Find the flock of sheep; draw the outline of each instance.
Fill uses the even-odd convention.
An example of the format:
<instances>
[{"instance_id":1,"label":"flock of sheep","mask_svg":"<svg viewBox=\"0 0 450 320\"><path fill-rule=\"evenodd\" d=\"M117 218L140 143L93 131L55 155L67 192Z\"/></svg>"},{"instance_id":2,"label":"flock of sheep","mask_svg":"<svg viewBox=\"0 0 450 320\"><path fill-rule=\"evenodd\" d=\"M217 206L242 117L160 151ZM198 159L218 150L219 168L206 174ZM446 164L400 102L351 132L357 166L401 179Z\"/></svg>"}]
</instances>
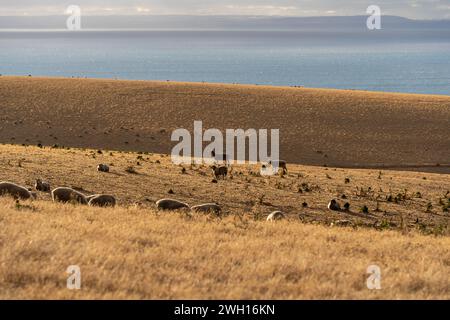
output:
<instances>
[{"instance_id":1,"label":"flock of sheep","mask_svg":"<svg viewBox=\"0 0 450 320\"><path fill-rule=\"evenodd\" d=\"M51 190L52 201L57 202L73 202L93 206L115 206L116 200L114 196L103 194L98 194L87 196L76 190L68 187L59 187ZM17 199L27 200L30 199L36 199L37 195L30 189L11 182L0 182L0 195L9 195ZM35 185L36 191L50 192L50 184L37 179Z\"/></svg>"},{"instance_id":2,"label":"flock of sheep","mask_svg":"<svg viewBox=\"0 0 450 320\"><path fill-rule=\"evenodd\" d=\"M109 207L114 207L116 204L116 200L114 196L105 194L86 195L72 188L66 187L58 187L50 191L50 184L37 179L35 184L35 188L37 191L50 192L54 202L75 203L92 206ZM219 205L215 203L202 204L191 207L185 203L172 199L162 199L156 202L157 208L163 210L177 210L187 208L193 211L200 212L211 212L218 213L222 210ZM36 199L37 195L30 189L11 182L0 182L0 196L9 195L17 199L25 200L32 199Z\"/></svg>"},{"instance_id":3,"label":"flock of sheep","mask_svg":"<svg viewBox=\"0 0 450 320\"><path fill-rule=\"evenodd\" d=\"M116 204L116 198L108 194L102 194L86 195L72 188L66 187L58 187L52 190L49 183L37 178L35 185L35 190L43 192L50 192L53 202L74 203L91 206L106 207L114 207ZM209 203L197 205L191 207L186 203L173 199L167 199L156 200L156 207L160 210L179 210L186 209L195 212L212 213L219 214L222 210L218 203ZM30 199L36 199L37 195L31 188L27 188L11 182L0 182L0 196L9 195L17 199L27 200ZM213 174L216 179L220 178L225 179L228 174L228 165L224 165L216 166L211 166ZM274 211L267 216L267 221L273 221L285 218L285 213L278 211ZM328 205L328 209L334 211L342 210L336 200L331 200ZM282 170L283 174L287 173L287 165L285 161L277 161L277 167ZM97 167L97 171L102 172L109 172L109 166L100 163ZM270 161L269 165L274 165Z\"/></svg>"},{"instance_id":4,"label":"flock of sheep","mask_svg":"<svg viewBox=\"0 0 450 320\"><path fill-rule=\"evenodd\" d=\"M114 196L105 194L97 194L88 196L72 188L66 187L59 187L51 190L52 201L57 202L74 203L92 206L109 207L114 207L116 204L116 200ZM215 203L210 203L193 206L191 207L187 204L177 200L171 199L162 199L156 202L157 208L161 210L173 210L188 209L195 212L212 213L221 213L221 207ZM27 200L30 199L36 199L37 195L30 189L11 182L0 182L0 196L9 195L17 199ZM37 191L50 192L50 184L37 179L35 184L35 188Z\"/></svg>"}]
</instances>

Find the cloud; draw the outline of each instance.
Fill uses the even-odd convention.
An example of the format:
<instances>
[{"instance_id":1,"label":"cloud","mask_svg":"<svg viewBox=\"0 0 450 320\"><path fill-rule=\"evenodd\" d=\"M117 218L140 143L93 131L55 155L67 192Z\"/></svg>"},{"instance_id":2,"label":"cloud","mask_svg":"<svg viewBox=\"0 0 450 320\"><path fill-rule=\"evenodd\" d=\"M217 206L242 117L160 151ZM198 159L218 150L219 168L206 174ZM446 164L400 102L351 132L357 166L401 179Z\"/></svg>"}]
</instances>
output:
<instances>
[{"instance_id":1,"label":"cloud","mask_svg":"<svg viewBox=\"0 0 450 320\"><path fill-rule=\"evenodd\" d=\"M236 14L257 15L299 15L300 12L297 7L293 6L286 6L264 5L248 5L244 6L240 5L229 5L224 8L226 9L215 8L223 13L230 14Z\"/></svg>"},{"instance_id":2,"label":"cloud","mask_svg":"<svg viewBox=\"0 0 450 320\"><path fill-rule=\"evenodd\" d=\"M148 13L152 11L149 8L145 7L136 7L136 11L139 13Z\"/></svg>"},{"instance_id":3,"label":"cloud","mask_svg":"<svg viewBox=\"0 0 450 320\"><path fill-rule=\"evenodd\" d=\"M96 15L119 14L131 15L136 14L155 14L159 15L168 14L196 14L219 15L278 15L295 16L330 15L365 15L366 8L373 3L381 7L382 12L412 18L444 18L450 16L450 0L375 0L346 0L337 1L333 0L223 0L219 2L215 0L75 0L65 3L58 0L19 0L15 1L5 0L0 0L0 15L22 15L26 12L30 15L49 15L62 14L67 6L72 3L80 6L85 15Z\"/></svg>"}]
</instances>

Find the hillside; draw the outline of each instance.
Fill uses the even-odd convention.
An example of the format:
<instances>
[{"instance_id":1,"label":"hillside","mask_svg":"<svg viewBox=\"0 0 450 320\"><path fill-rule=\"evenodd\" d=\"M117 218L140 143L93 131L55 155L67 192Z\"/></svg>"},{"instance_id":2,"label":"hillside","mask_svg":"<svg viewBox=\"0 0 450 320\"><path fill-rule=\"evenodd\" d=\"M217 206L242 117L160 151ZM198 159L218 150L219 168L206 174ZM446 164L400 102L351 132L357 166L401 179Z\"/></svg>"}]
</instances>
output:
<instances>
[{"instance_id":1,"label":"hillside","mask_svg":"<svg viewBox=\"0 0 450 320\"><path fill-rule=\"evenodd\" d=\"M94 208L80 205L52 203L48 193L38 192L37 200L16 202L10 197L0 197L0 299L335 299L449 299L450 246L449 213L443 210L450 204L450 179L447 174L327 168L289 165L289 174L284 177L260 177L255 166L235 166L232 173L226 180L213 183L209 168L205 166L185 166L185 173L165 155L121 152L104 150L45 148L2 145L0 149L0 180L9 180L31 187L35 178L46 179L53 186L71 186L87 194L107 192L117 196L118 207L112 209ZM221 216L157 211L153 201L164 197L180 199L191 205L215 201L224 208ZM75 291L66 289L67 269L71 265L79 266L81 271L81 290ZM367 290L367 269L372 264L381 268L381 290ZM352 204L349 212L332 212L326 209L327 202L333 198ZM265 222L268 214L277 208L287 213L285 221ZM100 173L95 170L98 163L108 163L111 167L111 173ZM366 204L369 213L360 212ZM132 166L135 173L126 172Z\"/></svg>"},{"instance_id":2,"label":"hillside","mask_svg":"<svg viewBox=\"0 0 450 320\"><path fill-rule=\"evenodd\" d=\"M211 169L205 165L174 165L166 155L84 149L59 149L2 145L0 149L0 181L12 181L28 187L33 187L35 179L39 178L50 182L52 187L65 186L77 188L86 194L108 193L116 196L120 206L135 206L154 209L156 200L167 197L178 199L192 205L215 202L222 206L224 215L243 217L255 220L264 220L271 211L280 210L287 214L287 219L294 222L347 225L347 226L397 230L402 232L415 231L427 234L450 235L449 222L450 175L428 173L313 167L288 164L289 173L283 177L277 176L260 176L258 165L235 165L227 178L214 183ZM347 201L351 206L349 212L331 212L326 207L330 199L337 199L343 206ZM109 173L97 173L96 166L101 163L109 164L111 169ZM50 201L50 194L39 192L38 199ZM365 205L368 209L368 214L361 211Z\"/></svg>"},{"instance_id":3,"label":"hillside","mask_svg":"<svg viewBox=\"0 0 450 320\"><path fill-rule=\"evenodd\" d=\"M116 196L116 208L96 208L82 205L53 203L49 192L37 192L37 200L17 201L7 195L0 197L0 299L387 299L449 299L450 243L450 158L450 97L349 91L233 85L137 81L2 77L0 84L0 181L11 181L32 189L37 178L48 181L52 187L69 186L87 194L107 193ZM185 128L192 130L194 120L202 120L204 128L280 128L282 158L287 160L288 173L283 176L260 176L260 165L233 165L226 179L213 180L211 168L204 164L175 165L168 154L173 146L169 136L174 129ZM192 205L215 202L223 208L221 214L202 214L189 211L158 211L154 202L162 198L174 198ZM367 269L371 264L381 267L381 290L369 290L366 285ZM72 265L81 267L81 290L66 289L67 268ZM350 204L349 210L331 211L326 207L331 199ZM273 223L265 220L274 210L284 211L285 219ZM97 172L97 164L110 165L110 173Z\"/></svg>"},{"instance_id":4,"label":"hillside","mask_svg":"<svg viewBox=\"0 0 450 320\"><path fill-rule=\"evenodd\" d=\"M442 96L399 94L300 88L166 82L8 77L2 76L0 80L0 142L6 143L38 145L36 144L137 151L143 151L169 154L174 144L170 140L171 132L178 128L192 129L194 120L203 120L203 128L234 129L280 129L281 157L289 162L310 165L370 168L391 168L450 172L450 125L450 97Z\"/></svg>"}]
</instances>

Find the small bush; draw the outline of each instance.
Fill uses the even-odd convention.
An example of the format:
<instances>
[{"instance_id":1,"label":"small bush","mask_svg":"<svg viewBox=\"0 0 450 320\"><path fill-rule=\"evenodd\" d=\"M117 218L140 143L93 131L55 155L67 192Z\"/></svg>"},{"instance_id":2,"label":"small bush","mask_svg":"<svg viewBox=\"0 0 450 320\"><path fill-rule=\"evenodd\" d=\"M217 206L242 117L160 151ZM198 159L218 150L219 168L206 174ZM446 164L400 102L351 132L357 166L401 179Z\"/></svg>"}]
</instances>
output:
<instances>
[{"instance_id":1,"label":"small bush","mask_svg":"<svg viewBox=\"0 0 450 320\"><path fill-rule=\"evenodd\" d=\"M367 206L365 204L364 206L360 208L360 211L365 214L368 214L369 212L369 210Z\"/></svg>"},{"instance_id":2,"label":"small bush","mask_svg":"<svg viewBox=\"0 0 450 320\"><path fill-rule=\"evenodd\" d=\"M126 168L125 171L130 174L137 174L137 172L134 167L130 166Z\"/></svg>"}]
</instances>

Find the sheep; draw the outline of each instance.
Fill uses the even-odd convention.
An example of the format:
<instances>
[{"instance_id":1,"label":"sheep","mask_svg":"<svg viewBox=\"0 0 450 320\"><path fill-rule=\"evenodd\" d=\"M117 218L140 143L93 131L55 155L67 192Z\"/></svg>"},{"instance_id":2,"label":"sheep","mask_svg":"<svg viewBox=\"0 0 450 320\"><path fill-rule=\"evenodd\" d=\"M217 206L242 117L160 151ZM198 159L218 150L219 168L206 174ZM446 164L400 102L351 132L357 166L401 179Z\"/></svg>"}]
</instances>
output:
<instances>
[{"instance_id":1,"label":"sheep","mask_svg":"<svg viewBox=\"0 0 450 320\"><path fill-rule=\"evenodd\" d=\"M0 196L7 195L13 196L16 199L20 199L24 200L31 199L36 197L36 195L26 188L10 182L0 182Z\"/></svg>"},{"instance_id":2,"label":"sheep","mask_svg":"<svg viewBox=\"0 0 450 320\"><path fill-rule=\"evenodd\" d=\"M212 168L213 173L215 178L218 179L220 178L218 177L222 177L222 179L225 179L228 173L228 169L226 166L222 166L218 167L214 165L210 167Z\"/></svg>"},{"instance_id":3,"label":"sheep","mask_svg":"<svg viewBox=\"0 0 450 320\"><path fill-rule=\"evenodd\" d=\"M102 172L106 172L106 173L110 171L108 170L110 170L108 165L104 164L99 164L97 167L97 171Z\"/></svg>"},{"instance_id":4,"label":"sheep","mask_svg":"<svg viewBox=\"0 0 450 320\"><path fill-rule=\"evenodd\" d=\"M89 203L88 202L85 195L71 188L65 187L60 187L55 189L51 191L52 198L54 202L77 202L81 204L87 205Z\"/></svg>"},{"instance_id":5,"label":"sheep","mask_svg":"<svg viewBox=\"0 0 450 320\"><path fill-rule=\"evenodd\" d=\"M98 194L99 195L94 195L87 197L89 206L93 206L108 207L108 206L113 207L116 205L116 200L114 196L110 195Z\"/></svg>"},{"instance_id":6,"label":"sheep","mask_svg":"<svg viewBox=\"0 0 450 320\"><path fill-rule=\"evenodd\" d=\"M50 192L50 184L48 182L44 182L40 179L36 179L35 184L35 189L38 191L46 192Z\"/></svg>"},{"instance_id":7,"label":"sheep","mask_svg":"<svg viewBox=\"0 0 450 320\"><path fill-rule=\"evenodd\" d=\"M216 213L216 214L220 213L222 209L221 208L218 204L214 203L209 203L205 204L202 204L191 207L191 210L197 212L210 213L208 212Z\"/></svg>"},{"instance_id":8,"label":"sheep","mask_svg":"<svg viewBox=\"0 0 450 320\"><path fill-rule=\"evenodd\" d=\"M285 218L285 214L283 212L279 211L275 211L271 213L270 213L268 217L267 216L267 221L274 221L281 220Z\"/></svg>"},{"instance_id":9,"label":"sheep","mask_svg":"<svg viewBox=\"0 0 450 320\"><path fill-rule=\"evenodd\" d=\"M339 204L336 200L332 199L329 203L328 205L328 209L332 211L340 211L341 209Z\"/></svg>"},{"instance_id":10,"label":"sheep","mask_svg":"<svg viewBox=\"0 0 450 320\"><path fill-rule=\"evenodd\" d=\"M260 174L264 176L269 176L274 175L278 173L278 170L274 170L276 169L272 167L269 167L269 164L262 164L260 171Z\"/></svg>"},{"instance_id":11,"label":"sheep","mask_svg":"<svg viewBox=\"0 0 450 320\"><path fill-rule=\"evenodd\" d=\"M172 199L161 199L156 202L157 208L163 210L174 210L186 208L189 208L189 205L180 201Z\"/></svg>"},{"instance_id":12,"label":"sheep","mask_svg":"<svg viewBox=\"0 0 450 320\"><path fill-rule=\"evenodd\" d=\"M92 194L94 195L90 195L88 196L86 195L85 197L87 202L89 203L90 200L95 197L99 195L97 194Z\"/></svg>"},{"instance_id":13,"label":"sheep","mask_svg":"<svg viewBox=\"0 0 450 320\"><path fill-rule=\"evenodd\" d=\"M282 173L285 174L289 173L288 172L287 167L287 162L283 160L271 160L270 162L269 160L269 165L271 165L274 169L274 166L277 170L282 169Z\"/></svg>"}]
</instances>

